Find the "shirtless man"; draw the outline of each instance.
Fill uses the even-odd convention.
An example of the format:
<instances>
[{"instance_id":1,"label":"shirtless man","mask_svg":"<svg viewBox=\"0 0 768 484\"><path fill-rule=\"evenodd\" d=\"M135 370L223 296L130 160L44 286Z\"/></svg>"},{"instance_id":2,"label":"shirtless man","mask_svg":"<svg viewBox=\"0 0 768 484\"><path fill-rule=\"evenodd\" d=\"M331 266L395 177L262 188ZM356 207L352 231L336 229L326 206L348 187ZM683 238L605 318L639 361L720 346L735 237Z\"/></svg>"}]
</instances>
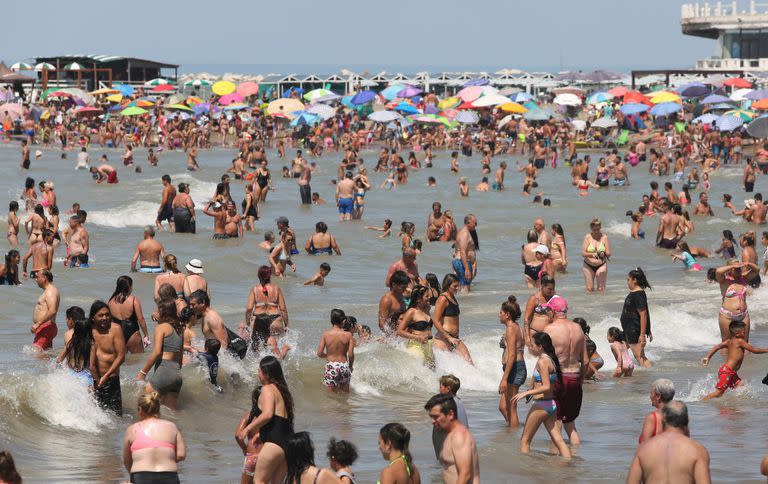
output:
<instances>
[{"instance_id":1,"label":"shirtless man","mask_svg":"<svg viewBox=\"0 0 768 484\"><path fill-rule=\"evenodd\" d=\"M213 217L214 221L214 230L213 239L226 239L230 238L226 233L225 229L227 213L223 208L222 204L219 202L211 200L207 204L202 210L204 214ZM210 210L212 206L214 210Z\"/></svg>"},{"instance_id":2,"label":"shirtless man","mask_svg":"<svg viewBox=\"0 0 768 484\"><path fill-rule=\"evenodd\" d=\"M499 166L495 172L494 177L493 189L499 191L504 190L504 183L505 171L507 167L506 162L502 161Z\"/></svg>"},{"instance_id":3,"label":"shirtless man","mask_svg":"<svg viewBox=\"0 0 768 484\"><path fill-rule=\"evenodd\" d=\"M20 166L24 169L29 169L31 164L30 159L30 150L27 139L22 140L21 161Z\"/></svg>"},{"instance_id":4,"label":"shirtless man","mask_svg":"<svg viewBox=\"0 0 768 484\"><path fill-rule=\"evenodd\" d=\"M752 159L748 158L744 168L743 181L744 188L745 192L749 193L753 191L756 178L756 174L755 163Z\"/></svg>"},{"instance_id":5,"label":"shirtless man","mask_svg":"<svg viewBox=\"0 0 768 484\"><path fill-rule=\"evenodd\" d=\"M689 437L687 406L682 402L674 400L665 404L662 408L662 432L640 445L631 463L626 482L627 484L654 483L686 483L711 484L709 453L705 447Z\"/></svg>"},{"instance_id":6,"label":"shirtless man","mask_svg":"<svg viewBox=\"0 0 768 484\"><path fill-rule=\"evenodd\" d=\"M83 223L79 216L75 215L70 218L70 223L71 235L69 239L67 258L64 263L65 267L88 267L89 235L86 229L84 228Z\"/></svg>"},{"instance_id":7,"label":"shirtless man","mask_svg":"<svg viewBox=\"0 0 768 484\"><path fill-rule=\"evenodd\" d=\"M163 188L160 205L157 212L156 226L158 230L162 230L162 222L167 220L169 225L169 230L174 232L174 214L173 201L176 196L176 188L172 185L170 176L166 174L162 176L162 180Z\"/></svg>"},{"instance_id":8,"label":"shirtless man","mask_svg":"<svg viewBox=\"0 0 768 484\"><path fill-rule=\"evenodd\" d=\"M752 221L757 224L766 224L766 215L768 211L768 204L764 203L761 193L756 193L753 198L754 198L755 202L752 209Z\"/></svg>"},{"instance_id":9,"label":"shirtless man","mask_svg":"<svg viewBox=\"0 0 768 484\"><path fill-rule=\"evenodd\" d=\"M398 312L402 314L406 309L406 305L404 299L404 295L409 283L408 275L403 270L394 271L389 279L389 286L390 290L382 296L379 303L378 316L378 325L382 332L389 335L394 334L397 326L397 321L393 320L393 316Z\"/></svg>"},{"instance_id":10,"label":"shirtless man","mask_svg":"<svg viewBox=\"0 0 768 484\"><path fill-rule=\"evenodd\" d=\"M442 393L432 396L424 407L432 421L433 427L440 429L446 434L438 459L442 467L443 482L447 484L480 484L479 460L476 442L469 430L457 420L457 408L455 400L450 393Z\"/></svg>"},{"instance_id":11,"label":"shirtless man","mask_svg":"<svg viewBox=\"0 0 768 484\"><path fill-rule=\"evenodd\" d=\"M125 151L121 158L123 160L124 166L129 167L133 165L133 155L132 148L131 144L126 144L125 149Z\"/></svg>"},{"instance_id":12,"label":"shirtless man","mask_svg":"<svg viewBox=\"0 0 768 484\"><path fill-rule=\"evenodd\" d=\"M402 257L390 265L385 280L385 285L389 286L392 275L397 271L401 271L405 272L409 279L409 287L420 283L420 279L418 270L418 266L416 262L416 251L410 248L402 249Z\"/></svg>"},{"instance_id":13,"label":"shirtless man","mask_svg":"<svg viewBox=\"0 0 768 484\"><path fill-rule=\"evenodd\" d=\"M23 259L23 277L27 277L27 262L31 256L33 262L31 271L29 277L36 279L36 273L43 270L51 271L53 260L53 232L47 229L45 229L41 240L32 245Z\"/></svg>"},{"instance_id":14,"label":"shirtless man","mask_svg":"<svg viewBox=\"0 0 768 484\"><path fill-rule=\"evenodd\" d=\"M693 211L693 215L712 216L714 215L712 208L708 202L708 195L705 191L699 194L699 200L698 204L694 207Z\"/></svg>"},{"instance_id":15,"label":"shirtless man","mask_svg":"<svg viewBox=\"0 0 768 484\"><path fill-rule=\"evenodd\" d=\"M55 321L59 306L60 300L60 295L59 291L53 284L53 275L48 269L39 270L35 275L35 282L43 291L37 302L33 311L33 323L30 330L34 335L33 346L37 349L44 351L52 348L53 340L58 333L58 329Z\"/></svg>"},{"instance_id":16,"label":"shirtless man","mask_svg":"<svg viewBox=\"0 0 768 484\"><path fill-rule=\"evenodd\" d=\"M557 418L555 427L558 432L564 427L572 445L580 445L580 439L575 426L575 420L580 412L583 397L582 384L584 378L589 376L589 358L587 353L585 336L581 326L567 318L568 305L566 300L560 296L554 295L543 307L553 316L553 321L543 331L550 336L559 361L562 373L562 383L558 381L553 382L553 393L557 406Z\"/></svg>"},{"instance_id":17,"label":"shirtless man","mask_svg":"<svg viewBox=\"0 0 768 484\"><path fill-rule=\"evenodd\" d=\"M122 399L119 372L120 367L124 362L126 354L126 345L121 325L113 321L108 305L101 302L103 306L93 315L93 327L92 331L93 345L90 354L90 371L94 381L94 395L98 403L102 408L115 412L118 416L122 416Z\"/></svg>"},{"instance_id":18,"label":"shirtless man","mask_svg":"<svg viewBox=\"0 0 768 484\"><path fill-rule=\"evenodd\" d=\"M137 272L135 265L137 261L140 261L140 267L139 271L145 273L158 273L162 272L162 268L160 262L165 256L163 245L154 239L155 235L154 227L147 225L144 230L144 238L137 245L131 261L130 272Z\"/></svg>"},{"instance_id":19,"label":"shirtless man","mask_svg":"<svg viewBox=\"0 0 768 484\"><path fill-rule=\"evenodd\" d=\"M109 184L114 184L118 183L117 171L113 167L103 162L100 166L96 167L91 167L89 171L93 176L97 183L101 184L106 181Z\"/></svg>"},{"instance_id":20,"label":"shirtless man","mask_svg":"<svg viewBox=\"0 0 768 484\"><path fill-rule=\"evenodd\" d=\"M336 192L336 199L340 221L347 221L351 220L354 206L353 200L354 202L355 183L353 179L353 175L351 171L347 171L344 178L337 183Z\"/></svg>"},{"instance_id":21,"label":"shirtless man","mask_svg":"<svg viewBox=\"0 0 768 484\"><path fill-rule=\"evenodd\" d=\"M222 318L219 313L210 307L210 300L208 294L202 290L197 290L190 295L189 300L189 307L195 318L201 321L201 329L206 339L217 339L221 344L221 349L226 350L242 359L246 354L248 345L245 341L233 334L242 345L236 349L232 346L235 342L235 338L230 338L230 332L226 327Z\"/></svg>"},{"instance_id":22,"label":"shirtless man","mask_svg":"<svg viewBox=\"0 0 768 484\"><path fill-rule=\"evenodd\" d=\"M187 151L187 171L195 171L200 169L199 165L197 162L198 151L196 146L192 145Z\"/></svg>"},{"instance_id":23,"label":"shirtless man","mask_svg":"<svg viewBox=\"0 0 768 484\"><path fill-rule=\"evenodd\" d=\"M672 205L669 201L664 204L664 214L660 220L656 238L656 246L665 249L675 249L678 241L678 232L679 218L674 214Z\"/></svg>"},{"instance_id":24,"label":"shirtless man","mask_svg":"<svg viewBox=\"0 0 768 484\"><path fill-rule=\"evenodd\" d=\"M183 291L185 298L189 298L193 292L201 290L207 293L210 298L210 293L207 282L202 276L204 272L202 262L198 259L191 259L189 263L185 267L188 273L183 283Z\"/></svg>"},{"instance_id":25,"label":"shirtless man","mask_svg":"<svg viewBox=\"0 0 768 484\"><path fill-rule=\"evenodd\" d=\"M534 165L536 169L543 169L545 165L546 161L546 157L547 149L545 148L543 140L539 140L534 146L533 151L533 155Z\"/></svg>"},{"instance_id":26,"label":"shirtless man","mask_svg":"<svg viewBox=\"0 0 768 484\"><path fill-rule=\"evenodd\" d=\"M306 161L300 154L297 158L301 170L298 179L298 184L300 192L301 203L305 205L311 205L312 202L311 197L311 188L310 184L312 171L307 165Z\"/></svg>"},{"instance_id":27,"label":"shirtless man","mask_svg":"<svg viewBox=\"0 0 768 484\"><path fill-rule=\"evenodd\" d=\"M432 212L428 215L427 232L427 240L431 242L440 240L441 231L445 222L441 208L440 202L434 202L432 205Z\"/></svg>"},{"instance_id":28,"label":"shirtless man","mask_svg":"<svg viewBox=\"0 0 768 484\"><path fill-rule=\"evenodd\" d=\"M323 383L330 390L336 392L349 392L350 383L354 364L354 341L352 333L343 329L347 322L347 318L343 310L337 309L332 309L330 315L331 328L323 333L316 353L318 357L326 359L323 377Z\"/></svg>"},{"instance_id":29,"label":"shirtless man","mask_svg":"<svg viewBox=\"0 0 768 484\"><path fill-rule=\"evenodd\" d=\"M477 274L476 254L477 246L476 248L475 240L472 235L477 226L477 218L472 214L468 214L464 219L464 226L457 232L452 266L458 278L462 291L469 292L471 284Z\"/></svg>"},{"instance_id":30,"label":"shirtless man","mask_svg":"<svg viewBox=\"0 0 768 484\"><path fill-rule=\"evenodd\" d=\"M232 200L227 203L227 210L225 213L225 234L231 238L243 237L243 231L242 216L238 214L236 206Z\"/></svg>"},{"instance_id":31,"label":"shirtless man","mask_svg":"<svg viewBox=\"0 0 768 484\"><path fill-rule=\"evenodd\" d=\"M615 186L622 186L629 185L628 173L625 165L620 157L617 157L615 163L613 170L613 176L614 178L612 184Z\"/></svg>"},{"instance_id":32,"label":"shirtless man","mask_svg":"<svg viewBox=\"0 0 768 484\"><path fill-rule=\"evenodd\" d=\"M544 245L549 249L551 249L551 241L552 241L550 233L546 229L546 227L543 219L537 217L533 224L533 228L538 235L538 242L540 245Z\"/></svg>"}]
</instances>

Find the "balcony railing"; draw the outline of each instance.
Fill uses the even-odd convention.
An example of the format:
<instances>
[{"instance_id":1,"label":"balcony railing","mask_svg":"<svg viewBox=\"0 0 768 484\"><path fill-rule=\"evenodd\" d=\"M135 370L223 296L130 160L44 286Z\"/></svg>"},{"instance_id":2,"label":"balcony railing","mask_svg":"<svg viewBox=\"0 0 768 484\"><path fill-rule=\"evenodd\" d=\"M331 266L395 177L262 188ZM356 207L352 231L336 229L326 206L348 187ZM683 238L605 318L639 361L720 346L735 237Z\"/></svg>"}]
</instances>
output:
<instances>
[{"instance_id":1,"label":"balcony railing","mask_svg":"<svg viewBox=\"0 0 768 484\"><path fill-rule=\"evenodd\" d=\"M746 2L733 0L732 2L718 2L710 4L709 2L701 3L697 3L683 4L681 8L681 20L712 17L731 17L757 15L768 15L768 2L757 2L753 0ZM739 10L740 5L743 7Z\"/></svg>"},{"instance_id":2,"label":"balcony railing","mask_svg":"<svg viewBox=\"0 0 768 484\"><path fill-rule=\"evenodd\" d=\"M768 71L768 58L753 58L749 59L743 58L727 58L723 59L713 58L708 59L698 60L696 63L696 68L702 70L706 70L710 69L715 70L735 70Z\"/></svg>"}]
</instances>

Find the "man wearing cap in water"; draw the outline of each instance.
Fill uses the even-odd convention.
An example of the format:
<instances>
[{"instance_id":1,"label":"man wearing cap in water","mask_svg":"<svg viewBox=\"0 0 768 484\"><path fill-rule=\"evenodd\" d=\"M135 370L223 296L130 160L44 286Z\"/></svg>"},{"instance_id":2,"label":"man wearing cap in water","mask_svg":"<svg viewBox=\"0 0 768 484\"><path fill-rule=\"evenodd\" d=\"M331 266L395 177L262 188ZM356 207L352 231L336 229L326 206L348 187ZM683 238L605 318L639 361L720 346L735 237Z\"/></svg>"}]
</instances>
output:
<instances>
[{"instance_id":1,"label":"man wearing cap in water","mask_svg":"<svg viewBox=\"0 0 768 484\"><path fill-rule=\"evenodd\" d=\"M230 238L226 233L225 227L227 215L221 203L217 201L211 200L207 204L203 210L203 213L214 218L214 230L213 239L226 239Z\"/></svg>"},{"instance_id":2,"label":"man wearing cap in water","mask_svg":"<svg viewBox=\"0 0 768 484\"><path fill-rule=\"evenodd\" d=\"M589 363L584 332L579 325L567 318L568 304L565 298L555 295L547 302L541 306L552 315L553 321L544 330L550 337L557 354L562 372L562 381L557 380L552 383L554 398L557 404L557 413L556 428L558 432L564 426L571 445L577 445L581 442L575 426L575 420L579 415L583 398L582 383L584 378L588 377Z\"/></svg>"}]
</instances>

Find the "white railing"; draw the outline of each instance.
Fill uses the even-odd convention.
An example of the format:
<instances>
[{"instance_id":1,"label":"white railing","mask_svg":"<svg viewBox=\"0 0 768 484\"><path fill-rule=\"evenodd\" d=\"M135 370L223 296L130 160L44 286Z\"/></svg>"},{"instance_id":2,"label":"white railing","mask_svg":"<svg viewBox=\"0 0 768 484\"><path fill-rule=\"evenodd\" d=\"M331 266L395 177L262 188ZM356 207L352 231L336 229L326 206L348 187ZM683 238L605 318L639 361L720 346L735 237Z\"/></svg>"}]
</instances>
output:
<instances>
[{"instance_id":1,"label":"white railing","mask_svg":"<svg viewBox=\"0 0 768 484\"><path fill-rule=\"evenodd\" d=\"M748 2L741 2L734 0L730 2L700 3L683 4L681 8L681 19L690 19L712 17L733 17L743 15L768 15L768 3L751 0ZM740 12L739 7L740 2L745 7Z\"/></svg>"},{"instance_id":2,"label":"white railing","mask_svg":"<svg viewBox=\"0 0 768 484\"><path fill-rule=\"evenodd\" d=\"M708 59L698 60L696 63L696 68L702 70L707 70L711 69L716 70L743 70L764 71L768 71L768 58L754 58L750 59L738 58L727 58L723 59L713 58Z\"/></svg>"}]
</instances>

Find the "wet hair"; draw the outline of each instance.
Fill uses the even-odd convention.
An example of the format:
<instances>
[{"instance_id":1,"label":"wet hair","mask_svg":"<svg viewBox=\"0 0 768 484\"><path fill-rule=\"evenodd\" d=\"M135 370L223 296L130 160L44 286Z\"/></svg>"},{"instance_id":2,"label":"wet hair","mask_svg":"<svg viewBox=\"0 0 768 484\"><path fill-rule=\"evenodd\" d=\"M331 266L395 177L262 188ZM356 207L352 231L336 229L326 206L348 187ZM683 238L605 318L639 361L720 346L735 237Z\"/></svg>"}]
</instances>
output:
<instances>
[{"instance_id":1,"label":"wet hair","mask_svg":"<svg viewBox=\"0 0 768 484\"><path fill-rule=\"evenodd\" d=\"M149 393L142 393L139 397L137 403L137 408L143 412L146 417L158 417L160 414L160 396L158 392L154 391Z\"/></svg>"},{"instance_id":2,"label":"wet hair","mask_svg":"<svg viewBox=\"0 0 768 484\"><path fill-rule=\"evenodd\" d=\"M272 267L265 265L259 267L257 272L257 276L261 285L262 285L262 290L266 295L268 292L265 286L271 281Z\"/></svg>"},{"instance_id":3,"label":"wet hair","mask_svg":"<svg viewBox=\"0 0 768 484\"><path fill-rule=\"evenodd\" d=\"M459 281L458 277L454 274L453 273L449 273L444 276L442 283L442 291L447 291L450 286L455 283Z\"/></svg>"},{"instance_id":4,"label":"wet hair","mask_svg":"<svg viewBox=\"0 0 768 484\"><path fill-rule=\"evenodd\" d=\"M25 181L25 188L26 190L35 188L35 182L33 178L29 177L27 177Z\"/></svg>"},{"instance_id":5,"label":"wet hair","mask_svg":"<svg viewBox=\"0 0 768 484\"><path fill-rule=\"evenodd\" d=\"M328 229L328 228L327 224L321 221L322 222L317 222L315 225L316 231L320 233L326 233Z\"/></svg>"},{"instance_id":6,"label":"wet hair","mask_svg":"<svg viewBox=\"0 0 768 484\"><path fill-rule=\"evenodd\" d=\"M335 308L330 311L330 321L333 326L337 326L342 327L347 320L347 318L344 311L340 309Z\"/></svg>"},{"instance_id":7,"label":"wet hair","mask_svg":"<svg viewBox=\"0 0 768 484\"><path fill-rule=\"evenodd\" d=\"M194 299L206 307L210 306L210 299L206 291L202 290L203 289L198 289L190 294L189 299L190 300Z\"/></svg>"},{"instance_id":8,"label":"wet hair","mask_svg":"<svg viewBox=\"0 0 768 484\"><path fill-rule=\"evenodd\" d=\"M171 177L168 175L166 174L161 177L162 182L163 181L167 181L165 182L171 183Z\"/></svg>"},{"instance_id":9,"label":"wet hair","mask_svg":"<svg viewBox=\"0 0 768 484\"><path fill-rule=\"evenodd\" d=\"M541 346L544 353L548 355L554 364L557 378L558 381L562 383L562 373L560 364L556 352L549 334L542 332L538 332L533 335L533 341L536 345Z\"/></svg>"},{"instance_id":10,"label":"wet hair","mask_svg":"<svg viewBox=\"0 0 768 484\"><path fill-rule=\"evenodd\" d=\"M457 394L460 388L461 383L459 378L452 374L448 374L440 377L439 381L440 385L445 387L449 389L453 395Z\"/></svg>"},{"instance_id":11,"label":"wet hair","mask_svg":"<svg viewBox=\"0 0 768 484\"><path fill-rule=\"evenodd\" d=\"M549 198L545 198L544 200L543 198L543 206L547 207L550 206L551 206L551 200Z\"/></svg>"},{"instance_id":12,"label":"wet hair","mask_svg":"<svg viewBox=\"0 0 768 484\"><path fill-rule=\"evenodd\" d=\"M501 311L509 315L509 316L513 321L517 321L520 317L522 313L519 305L514 295L509 295L507 300L502 303L501 307Z\"/></svg>"},{"instance_id":13,"label":"wet hair","mask_svg":"<svg viewBox=\"0 0 768 484\"><path fill-rule=\"evenodd\" d=\"M81 319L85 319L85 312L81 307L77 306L72 306L67 309L65 314L67 319L72 319L73 321L77 321Z\"/></svg>"},{"instance_id":14,"label":"wet hair","mask_svg":"<svg viewBox=\"0 0 768 484\"><path fill-rule=\"evenodd\" d=\"M271 231L266 231L264 234L264 240L267 241L274 241L275 237L274 238L274 233Z\"/></svg>"},{"instance_id":15,"label":"wet hair","mask_svg":"<svg viewBox=\"0 0 768 484\"><path fill-rule=\"evenodd\" d=\"M658 396L663 403L670 402L674 397L675 393L675 389L674 384L671 380L664 378L659 378L654 381L651 385L651 389L654 394Z\"/></svg>"},{"instance_id":16,"label":"wet hair","mask_svg":"<svg viewBox=\"0 0 768 484\"><path fill-rule=\"evenodd\" d=\"M650 184L651 189L653 190L657 190L659 185L658 186L658 182L654 181L651 181Z\"/></svg>"},{"instance_id":17,"label":"wet hair","mask_svg":"<svg viewBox=\"0 0 768 484\"><path fill-rule=\"evenodd\" d=\"M557 223L553 224L552 224L551 228L557 235L564 236L564 232L562 227L561 224Z\"/></svg>"},{"instance_id":18,"label":"wet hair","mask_svg":"<svg viewBox=\"0 0 768 484\"><path fill-rule=\"evenodd\" d=\"M584 318L576 317L578 318L573 318L573 322L579 324L582 330L585 335L589 335L590 331L590 327L587 322Z\"/></svg>"},{"instance_id":19,"label":"wet hair","mask_svg":"<svg viewBox=\"0 0 768 484\"><path fill-rule=\"evenodd\" d=\"M436 394L431 397L424 406L424 410L430 411L433 407L438 406L441 413L447 416L451 411L456 419L457 413L457 406L452 394Z\"/></svg>"},{"instance_id":20,"label":"wet hair","mask_svg":"<svg viewBox=\"0 0 768 484\"><path fill-rule=\"evenodd\" d=\"M7 252L5 256L6 276L7 280L13 280L15 281L18 277L18 266L14 266L12 263L13 258L20 256L18 250L12 249Z\"/></svg>"},{"instance_id":21,"label":"wet hair","mask_svg":"<svg viewBox=\"0 0 768 484\"><path fill-rule=\"evenodd\" d=\"M716 273L717 269L713 267L711 267L707 269L706 279L710 281L716 281L717 277L716 278Z\"/></svg>"},{"instance_id":22,"label":"wet hair","mask_svg":"<svg viewBox=\"0 0 768 484\"><path fill-rule=\"evenodd\" d=\"M325 262L320 264L320 269L329 272L331 271L331 265Z\"/></svg>"},{"instance_id":23,"label":"wet hair","mask_svg":"<svg viewBox=\"0 0 768 484\"><path fill-rule=\"evenodd\" d=\"M354 444L345 440L340 440L338 441L332 437L329 442L327 449L327 456L329 460L334 459L341 467L347 467L352 465L358 458L358 453Z\"/></svg>"},{"instance_id":24,"label":"wet hair","mask_svg":"<svg viewBox=\"0 0 768 484\"><path fill-rule=\"evenodd\" d=\"M19 205L17 201L14 200L9 203L9 211L10 211L14 212L19 210Z\"/></svg>"},{"instance_id":25,"label":"wet hair","mask_svg":"<svg viewBox=\"0 0 768 484\"><path fill-rule=\"evenodd\" d=\"M732 196L731 195L726 193L725 195L724 193L722 197L724 201L729 202L732 200Z\"/></svg>"},{"instance_id":26,"label":"wet hair","mask_svg":"<svg viewBox=\"0 0 768 484\"><path fill-rule=\"evenodd\" d=\"M379 435L382 440L392 446L393 449L401 452L405 457L405 463L413 463L413 460L409 450L409 446L411 435L406 427L399 423L389 423L380 428Z\"/></svg>"},{"instance_id":27,"label":"wet hair","mask_svg":"<svg viewBox=\"0 0 768 484\"><path fill-rule=\"evenodd\" d=\"M43 217L44 217L44 209L42 205L40 204L36 204L34 208L34 212L39 215Z\"/></svg>"},{"instance_id":28,"label":"wet hair","mask_svg":"<svg viewBox=\"0 0 768 484\"><path fill-rule=\"evenodd\" d=\"M591 357L597 350L597 346L595 342L590 339L587 339L585 343L588 355L589 356Z\"/></svg>"},{"instance_id":29,"label":"wet hair","mask_svg":"<svg viewBox=\"0 0 768 484\"><path fill-rule=\"evenodd\" d=\"M555 279L552 277L547 276L549 275L545 275L541 277L540 282L540 286L549 285L555 286Z\"/></svg>"},{"instance_id":30,"label":"wet hair","mask_svg":"<svg viewBox=\"0 0 768 484\"><path fill-rule=\"evenodd\" d=\"M0 481L10 484L22 484L22 479L17 470L12 456L9 451L0 451Z\"/></svg>"},{"instance_id":31,"label":"wet hair","mask_svg":"<svg viewBox=\"0 0 768 484\"><path fill-rule=\"evenodd\" d=\"M255 387L251 394L252 406L248 417L246 421L246 425L250 424L253 419L258 417L261 413L258 403L261 393L262 389L261 385Z\"/></svg>"},{"instance_id":32,"label":"wet hair","mask_svg":"<svg viewBox=\"0 0 768 484\"><path fill-rule=\"evenodd\" d=\"M677 400L672 400L663 406L662 410L663 422L663 426L670 426L676 428L684 428L688 426L689 422L688 414L686 404Z\"/></svg>"},{"instance_id":33,"label":"wet hair","mask_svg":"<svg viewBox=\"0 0 768 484\"><path fill-rule=\"evenodd\" d=\"M158 295L160 300L168 299L171 300L175 300L177 297L177 293L175 288L171 284L167 283L162 283L158 289Z\"/></svg>"},{"instance_id":34,"label":"wet hair","mask_svg":"<svg viewBox=\"0 0 768 484\"><path fill-rule=\"evenodd\" d=\"M93 342L92 333L92 327L89 320L85 319L83 309L76 307L74 309L79 309L83 316L75 320L72 336L65 348L63 357L70 365L73 370L77 371L81 371L89 367L90 359L90 354Z\"/></svg>"},{"instance_id":35,"label":"wet hair","mask_svg":"<svg viewBox=\"0 0 768 484\"><path fill-rule=\"evenodd\" d=\"M131 294L133 281L129 276L123 275L118 277L116 283L116 287L113 293L109 299L109 301L115 300L117 303L121 303L125 302L128 297Z\"/></svg>"},{"instance_id":36,"label":"wet hair","mask_svg":"<svg viewBox=\"0 0 768 484\"><path fill-rule=\"evenodd\" d=\"M418 302L424 295L428 294L428 287L421 285L416 285L411 292L410 302L407 309L413 308L417 306Z\"/></svg>"},{"instance_id":37,"label":"wet hair","mask_svg":"<svg viewBox=\"0 0 768 484\"><path fill-rule=\"evenodd\" d=\"M218 355L221 348L221 343L218 339L214 338L207 338L204 343L204 348L206 352L214 356Z\"/></svg>"},{"instance_id":38,"label":"wet hair","mask_svg":"<svg viewBox=\"0 0 768 484\"><path fill-rule=\"evenodd\" d=\"M401 232L404 234L408 234L410 230L411 230L415 227L413 223L405 221L404 220L401 224Z\"/></svg>"},{"instance_id":39,"label":"wet hair","mask_svg":"<svg viewBox=\"0 0 768 484\"><path fill-rule=\"evenodd\" d=\"M163 260L165 266L167 270L169 270L173 273L179 273L177 266L177 258L172 254L166 254Z\"/></svg>"},{"instance_id":40,"label":"wet hair","mask_svg":"<svg viewBox=\"0 0 768 484\"><path fill-rule=\"evenodd\" d=\"M403 271L399 270L394 272L390 278L389 285L390 289L395 285L407 285L409 281L408 275Z\"/></svg>"},{"instance_id":41,"label":"wet hair","mask_svg":"<svg viewBox=\"0 0 768 484\"><path fill-rule=\"evenodd\" d=\"M636 268L629 271L628 276L635 280L639 287L643 289L650 289L652 288L648 281L644 272L640 267L636 267Z\"/></svg>"},{"instance_id":42,"label":"wet hair","mask_svg":"<svg viewBox=\"0 0 768 484\"><path fill-rule=\"evenodd\" d=\"M261 359L259 366L269 382L275 385L283 398L288 421L292 426L294 419L294 402L283 373L282 367L278 359L270 355Z\"/></svg>"},{"instance_id":43,"label":"wet hair","mask_svg":"<svg viewBox=\"0 0 768 484\"><path fill-rule=\"evenodd\" d=\"M535 229L530 229L527 233L526 239L528 243L531 243L538 242L538 234Z\"/></svg>"},{"instance_id":44,"label":"wet hair","mask_svg":"<svg viewBox=\"0 0 768 484\"><path fill-rule=\"evenodd\" d=\"M746 325L743 321L732 320L729 324L728 328L731 335L732 335L737 331L746 329Z\"/></svg>"},{"instance_id":45,"label":"wet hair","mask_svg":"<svg viewBox=\"0 0 768 484\"><path fill-rule=\"evenodd\" d=\"M608 336L609 336L616 341L623 342L627 341L626 340L625 336L622 330L617 327L610 327L608 330Z\"/></svg>"}]
</instances>

